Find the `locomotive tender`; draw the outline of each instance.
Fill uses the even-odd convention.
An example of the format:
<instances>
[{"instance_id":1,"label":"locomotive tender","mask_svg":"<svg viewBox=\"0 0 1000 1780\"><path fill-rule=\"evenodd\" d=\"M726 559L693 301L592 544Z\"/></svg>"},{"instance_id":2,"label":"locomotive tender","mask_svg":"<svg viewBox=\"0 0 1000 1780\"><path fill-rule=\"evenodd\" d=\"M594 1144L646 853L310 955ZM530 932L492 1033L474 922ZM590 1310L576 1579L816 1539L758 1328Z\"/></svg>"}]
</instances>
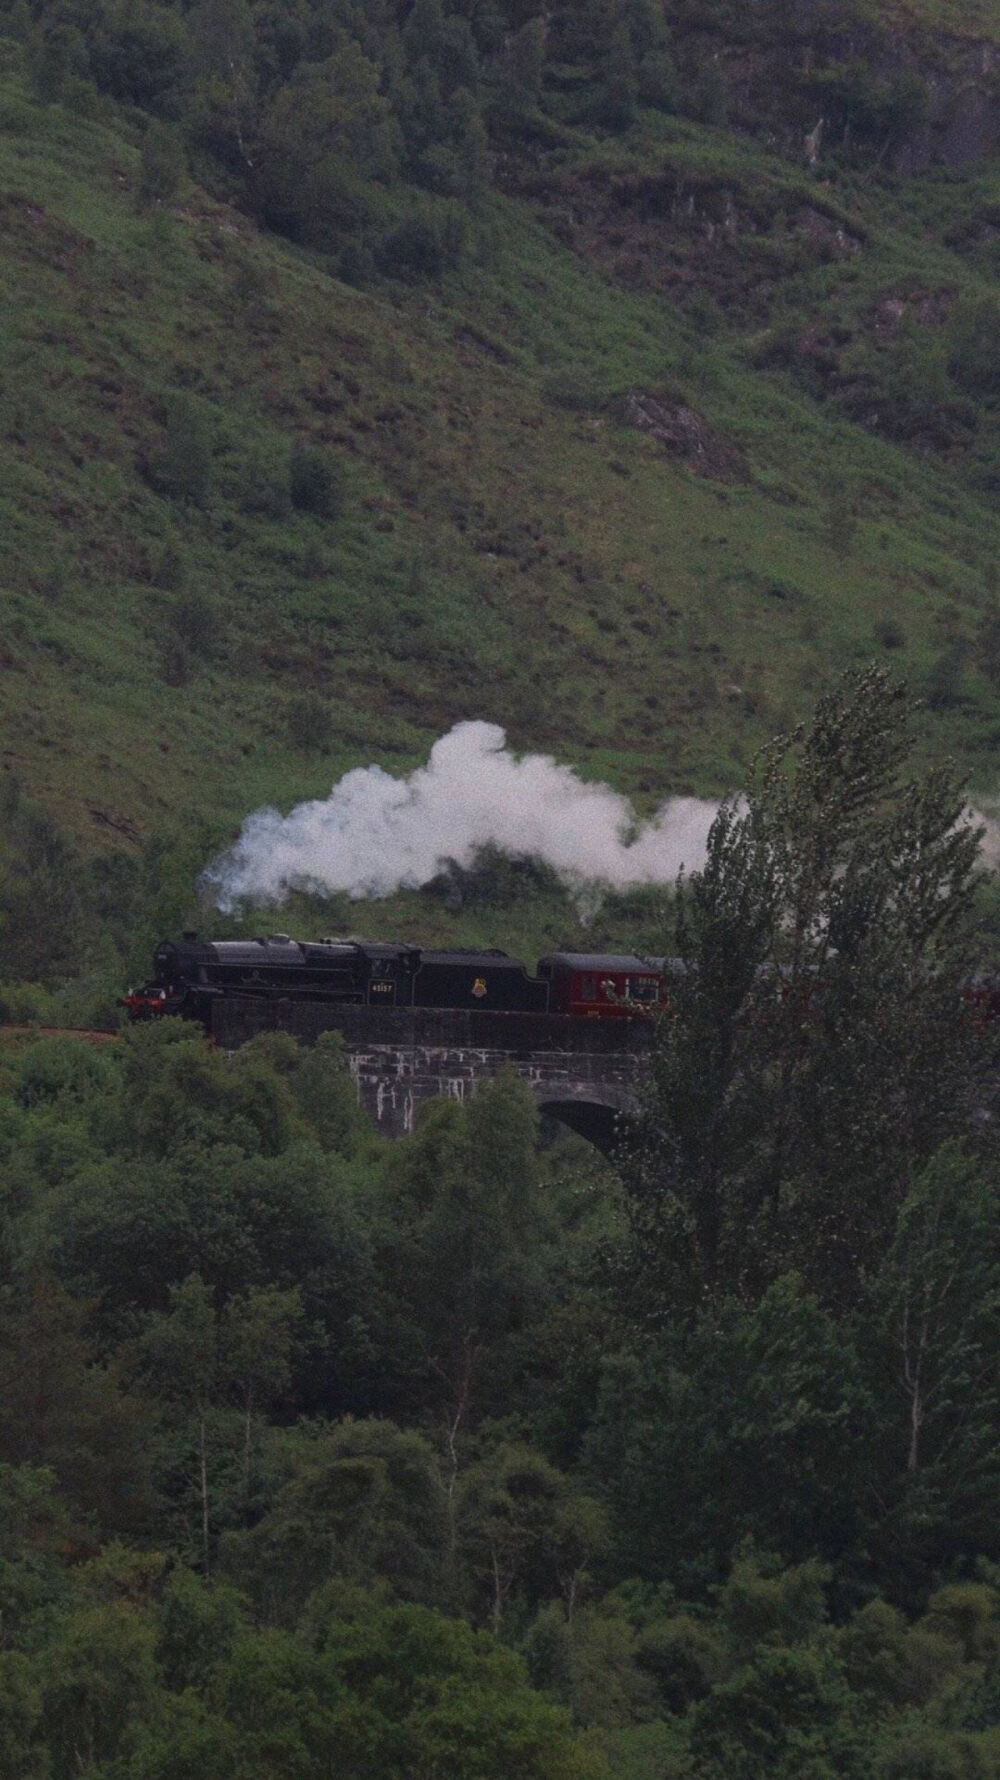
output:
<instances>
[{"instance_id":1,"label":"locomotive tender","mask_svg":"<svg viewBox=\"0 0 1000 1780\"><path fill-rule=\"evenodd\" d=\"M211 1032L213 1006L219 999L250 996L288 1003L318 1002L380 1007L546 1013L577 1019L649 1016L664 1004L664 963L627 954L552 952L539 960L537 976L530 977L522 961L498 950L435 951L397 943L338 938L299 942L281 933L247 940L207 941L187 932L180 942L164 941L155 949L153 978L121 1001L133 1021L172 1015L195 1019Z\"/></svg>"}]
</instances>

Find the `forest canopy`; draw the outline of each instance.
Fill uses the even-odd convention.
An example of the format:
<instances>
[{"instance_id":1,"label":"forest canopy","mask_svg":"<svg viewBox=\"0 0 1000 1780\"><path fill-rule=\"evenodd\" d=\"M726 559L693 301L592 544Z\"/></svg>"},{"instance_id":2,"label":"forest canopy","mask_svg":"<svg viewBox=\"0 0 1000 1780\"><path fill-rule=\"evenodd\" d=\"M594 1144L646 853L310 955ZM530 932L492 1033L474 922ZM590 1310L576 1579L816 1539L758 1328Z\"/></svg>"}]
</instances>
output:
<instances>
[{"instance_id":1,"label":"forest canopy","mask_svg":"<svg viewBox=\"0 0 1000 1780\"><path fill-rule=\"evenodd\" d=\"M961 997L973 930L977 835L959 823L961 789L951 772L911 773L908 702L881 673L850 674L804 730L766 753L744 799L721 810L706 866L678 898L671 1010L660 1022L648 1099L610 1168L580 1140L540 1123L528 1088L510 1073L466 1103L432 1102L410 1138L384 1145L358 1113L340 1041L331 1034L310 1050L270 1032L227 1058L182 1021L140 1026L99 1049L63 1037L8 1038L0 1056L0 1520L0 1743L5 1774L112 1780L438 1773L545 1780L733 1780L1000 1774L1000 1557L994 1508L1000 1477L1000 1179L992 1113L994 1040Z\"/></svg>"},{"instance_id":2,"label":"forest canopy","mask_svg":"<svg viewBox=\"0 0 1000 1780\"><path fill-rule=\"evenodd\" d=\"M793 75L787 57L791 20L784 6L663 5L654 0L604 0L542 8L516 0L469 6L465 0L293 0L106 0L84 5L77 0L6 0L8 27L26 42L30 79L39 99L84 108L104 96L143 119L143 192L150 203L171 197L186 160L202 180L279 232L337 256L343 276L417 279L439 275L475 235L480 201L511 149L555 148L570 127L615 134L630 128L644 108L724 123L730 102L723 47L783 52L786 75L777 113L746 120L797 135L814 127L818 107L826 122L827 140L869 158L924 121L927 89L914 72L880 81L868 66L887 36L870 10L848 0L798 21Z\"/></svg>"}]
</instances>

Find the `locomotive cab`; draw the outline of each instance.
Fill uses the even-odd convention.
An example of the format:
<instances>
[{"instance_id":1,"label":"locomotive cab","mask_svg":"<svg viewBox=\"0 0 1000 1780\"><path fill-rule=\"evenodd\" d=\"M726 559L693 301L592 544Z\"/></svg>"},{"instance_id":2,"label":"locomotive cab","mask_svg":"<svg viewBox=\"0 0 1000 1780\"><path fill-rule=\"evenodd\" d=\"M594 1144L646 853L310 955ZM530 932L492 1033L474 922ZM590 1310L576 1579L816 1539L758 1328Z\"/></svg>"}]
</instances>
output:
<instances>
[{"instance_id":1,"label":"locomotive cab","mask_svg":"<svg viewBox=\"0 0 1000 1780\"><path fill-rule=\"evenodd\" d=\"M358 941L351 942L360 959L364 988L363 999L369 1006L380 1007L411 1005L413 980L419 965L418 949L397 943Z\"/></svg>"}]
</instances>

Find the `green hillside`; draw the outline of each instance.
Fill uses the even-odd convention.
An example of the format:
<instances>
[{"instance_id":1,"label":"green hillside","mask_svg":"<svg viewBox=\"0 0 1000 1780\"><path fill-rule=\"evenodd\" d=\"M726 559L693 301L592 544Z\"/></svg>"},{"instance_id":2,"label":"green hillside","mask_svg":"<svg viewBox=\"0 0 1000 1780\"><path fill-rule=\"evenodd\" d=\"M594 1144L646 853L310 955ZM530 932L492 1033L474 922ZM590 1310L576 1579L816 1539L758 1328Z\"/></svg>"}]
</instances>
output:
<instances>
[{"instance_id":1,"label":"green hillside","mask_svg":"<svg viewBox=\"0 0 1000 1780\"><path fill-rule=\"evenodd\" d=\"M341 108L320 159L307 153L317 78L309 60L247 102L244 170L223 130L219 77L194 66L220 6L9 10L2 50L0 186L3 286L3 765L86 855L112 848L127 861L181 835L192 872L255 805L321 794L347 766L374 760L402 772L456 719L480 716L652 806L670 791L717 793L739 783L760 740L799 716L846 663L887 658L927 700L926 748L954 752L988 793L1000 734L998 579L997 162L942 163L950 122L927 109L976 40L981 61L999 21L931 5L881 15L834 5L806 33L770 7L751 26L726 9L597 8L570 28L557 8L529 103L510 102L511 58L533 25L479 47L474 99L441 98L453 137L415 152L412 96L420 67L404 16L379 7L298 9L333 16ZM347 140L348 112L397 131L383 167L374 126ZM810 167L799 132L821 103L825 133ZM616 89L600 58L615 41L633 56ZM245 12L260 67L268 9ZM463 23L428 0L425 35ZM917 138L931 143L923 170L903 171ZM387 73L394 41L409 75ZM662 36L638 56L651 17Z\"/></svg>"}]
</instances>

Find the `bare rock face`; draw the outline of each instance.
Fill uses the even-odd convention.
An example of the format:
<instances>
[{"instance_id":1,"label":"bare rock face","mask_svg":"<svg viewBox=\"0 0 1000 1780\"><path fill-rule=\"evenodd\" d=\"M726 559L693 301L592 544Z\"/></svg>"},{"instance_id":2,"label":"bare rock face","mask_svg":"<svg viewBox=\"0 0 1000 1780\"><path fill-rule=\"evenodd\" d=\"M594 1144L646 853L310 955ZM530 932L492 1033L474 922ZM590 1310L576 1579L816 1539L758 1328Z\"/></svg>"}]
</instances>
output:
<instances>
[{"instance_id":1,"label":"bare rock face","mask_svg":"<svg viewBox=\"0 0 1000 1780\"><path fill-rule=\"evenodd\" d=\"M859 236L847 228L843 221L839 220L811 205L801 205L790 220L791 231L808 242L815 251L818 259L840 260L855 256L861 251L862 243Z\"/></svg>"},{"instance_id":2,"label":"bare rock face","mask_svg":"<svg viewBox=\"0 0 1000 1780\"><path fill-rule=\"evenodd\" d=\"M896 337L905 321L912 321L922 326L938 327L946 322L954 306L956 293L951 290L917 290L889 295L878 299L872 311L872 332L878 345L887 345Z\"/></svg>"},{"instance_id":3,"label":"bare rock face","mask_svg":"<svg viewBox=\"0 0 1000 1780\"><path fill-rule=\"evenodd\" d=\"M827 45L826 68L864 66L875 89L881 87L888 107L882 132L869 118L864 153L903 176L919 174L938 164L955 169L972 168L1000 152L1000 44L955 30L920 30L911 22L879 23L872 8L868 21L844 26L838 49ZM720 34L694 32L686 41L689 75L697 64L713 57L729 95L731 127L762 131L814 173L821 173L826 153L857 141L857 122L848 123L821 88L801 79L802 61L796 37L821 27L825 0L789 0L788 35L752 45L731 43Z\"/></svg>"},{"instance_id":4,"label":"bare rock face","mask_svg":"<svg viewBox=\"0 0 1000 1780\"><path fill-rule=\"evenodd\" d=\"M649 434L659 442L671 456L681 459L697 474L719 481L736 482L748 480L747 462L738 447L715 433L704 419L689 407L664 394L633 388L625 396L621 412L621 423L628 427Z\"/></svg>"},{"instance_id":5,"label":"bare rock face","mask_svg":"<svg viewBox=\"0 0 1000 1780\"><path fill-rule=\"evenodd\" d=\"M922 172L935 163L958 169L972 166L995 154L1000 146L1000 93L996 84L1000 60L996 46L985 42L959 44L945 39L941 46L945 53L939 66L928 66L920 55L900 53L899 65L913 66L926 83L929 102L927 119L895 146L891 159L896 171L905 174Z\"/></svg>"}]
</instances>

